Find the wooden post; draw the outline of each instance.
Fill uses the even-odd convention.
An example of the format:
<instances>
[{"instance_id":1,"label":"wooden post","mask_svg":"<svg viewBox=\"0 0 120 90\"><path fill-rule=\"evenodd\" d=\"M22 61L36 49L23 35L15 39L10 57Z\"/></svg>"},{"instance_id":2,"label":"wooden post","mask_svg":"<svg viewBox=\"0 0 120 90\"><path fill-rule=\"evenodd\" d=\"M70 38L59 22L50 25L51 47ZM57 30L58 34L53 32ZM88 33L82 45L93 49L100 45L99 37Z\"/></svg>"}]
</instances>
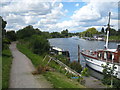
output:
<instances>
[{"instance_id":1,"label":"wooden post","mask_svg":"<svg viewBox=\"0 0 120 90\"><path fill-rule=\"evenodd\" d=\"M78 44L78 63L80 63L80 46Z\"/></svg>"}]
</instances>

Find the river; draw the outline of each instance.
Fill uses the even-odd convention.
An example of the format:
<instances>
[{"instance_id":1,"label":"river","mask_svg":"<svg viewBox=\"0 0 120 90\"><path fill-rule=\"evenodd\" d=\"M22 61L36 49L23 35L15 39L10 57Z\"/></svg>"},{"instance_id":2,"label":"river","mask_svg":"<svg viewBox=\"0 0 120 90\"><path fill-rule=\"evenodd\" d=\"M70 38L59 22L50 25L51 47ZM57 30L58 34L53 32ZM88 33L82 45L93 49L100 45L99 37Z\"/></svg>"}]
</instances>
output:
<instances>
[{"instance_id":1,"label":"river","mask_svg":"<svg viewBox=\"0 0 120 90\"><path fill-rule=\"evenodd\" d=\"M70 60L72 61L76 60L77 62L78 54L78 45L80 45L80 48L81 50L84 49L88 50L86 49L90 50L93 49L91 50L103 49L105 44L105 42L103 41L90 41L82 39L78 37L75 37L71 38L57 38L49 39L50 44L51 46L55 46L65 50L69 51L70 55ZM102 79L103 75L102 74L95 71L89 68L89 71L91 75L99 79ZM109 42L109 48L114 49L115 49L117 48L117 44L119 43L113 42ZM83 58L81 54L80 59L81 61L80 62L83 67L86 65L85 62L84 58Z\"/></svg>"}]
</instances>

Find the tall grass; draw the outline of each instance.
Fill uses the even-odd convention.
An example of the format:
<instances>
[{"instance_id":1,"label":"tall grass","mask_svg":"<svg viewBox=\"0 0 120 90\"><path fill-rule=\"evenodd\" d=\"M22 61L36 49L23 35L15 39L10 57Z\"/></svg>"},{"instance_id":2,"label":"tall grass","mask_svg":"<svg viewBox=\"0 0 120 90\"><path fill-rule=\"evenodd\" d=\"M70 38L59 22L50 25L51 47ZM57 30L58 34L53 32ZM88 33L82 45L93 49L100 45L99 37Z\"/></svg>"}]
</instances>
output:
<instances>
[{"instance_id":1,"label":"tall grass","mask_svg":"<svg viewBox=\"0 0 120 90\"><path fill-rule=\"evenodd\" d=\"M12 61L12 57L11 53L9 49L5 49L4 51L3 49L2 56L2 88L8 88L9 86L9 82L10 72ZM1 59L0 58L0 60L1 60Z\"/></svg>"}]
</instances>

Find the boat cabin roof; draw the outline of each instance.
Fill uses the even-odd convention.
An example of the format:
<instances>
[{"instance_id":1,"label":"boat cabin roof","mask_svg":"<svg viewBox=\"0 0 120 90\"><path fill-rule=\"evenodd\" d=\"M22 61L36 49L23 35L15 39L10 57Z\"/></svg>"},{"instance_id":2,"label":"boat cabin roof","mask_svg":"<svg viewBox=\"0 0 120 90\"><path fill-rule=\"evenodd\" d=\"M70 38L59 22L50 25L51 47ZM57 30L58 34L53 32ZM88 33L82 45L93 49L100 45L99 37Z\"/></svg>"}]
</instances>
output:
<instances>
[{"instance_id":1,"label":"boat cabin roof","mask_svg":"<svg viewBox=\"0 0 120 90\"><path fill-rule=\"evenodd\" d=\"M103 50L101 49L98 51L107 51L112 52L116 52L117 49L107 49Z\"/></svg>"},{"instance_id":2,"label":"boat cabin roof","mask_svg":"<svg viewBox=\"0 0 120 90\"><path fill-rule=\"evenodd\" d=\"M53 47L53 49L59 51L64 51L62 49L57 47Z\"/></svg>"},{"instance_id":3,"label":"boat cabin roof","mask_svg":"<svg viewBox=\"0 0 120 90\"><path fill-rule=\"evenodd\" d=\"M104 51L116 52L116 49L108 49Z\"/></svg>"}]
</instances>

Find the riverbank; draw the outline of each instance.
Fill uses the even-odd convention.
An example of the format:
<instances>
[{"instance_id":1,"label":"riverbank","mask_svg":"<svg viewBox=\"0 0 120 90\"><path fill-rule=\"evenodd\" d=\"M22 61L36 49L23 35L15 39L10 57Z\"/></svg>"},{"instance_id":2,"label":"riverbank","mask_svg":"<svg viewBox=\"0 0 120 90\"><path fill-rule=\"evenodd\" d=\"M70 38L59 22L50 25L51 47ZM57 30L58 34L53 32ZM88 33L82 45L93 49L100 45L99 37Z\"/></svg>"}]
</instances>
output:
<instances>
[{"instance_id":1,"label":"riverbank","mask_svg":"<svg viewBox=\"0 0 120 90\"><path fill-rule=\"evenodd\" d=\"M53 69L51 70L53 71L46 72L42 74L46 77L47 80L51 82L52 85L53 83L53 87L56 88L86 88L82 85L79 85L81 84L77 82L68 78L68 77L61 73L59 71L60 66L53 61L52 60L49 64L49 68ZM36 68L40 66L41 65L45 67L48 62L48 60L43 61L43 58L45 57L38 55L37 55L30 51L25 44L23 45L24 44L19 44L18 42L17 46L19 50L23 53L29 58L30 58L33 64ZM64 70L63 72L65 72Z\"/></svg>"},{"instance_id":2,"label":"riverbank","mask_svg":"<svg viewBox=\"0 0 120 90\"><path fill-rule=\"evenodd\" d=\"M36 74L36 76L32 75L32 72L36 70L35 69L32 63L31 64L31 60L29 59L22 53L16 48L16 42L12 42L10 46L10 49L12 53L13 57L12 66L10 74L10 77L9 88L52 88L52 86L45 78L40 75L39 74L39 78Z\"/></svg>"},{"instance_id":3,"label":"riverbank","mask_svg":"<svg viewBox=\"0 0 120 90\"><path fill-rule=\"evenodd\" d=\"M111 36L108 41L111 42L120 42L120 37L115 37L115 38ZM106 43L106 39L102 39L98 40L100 39L90 38L83 38L83 39L91 41L105 41Z\"/></svg>"}]
</instances>

